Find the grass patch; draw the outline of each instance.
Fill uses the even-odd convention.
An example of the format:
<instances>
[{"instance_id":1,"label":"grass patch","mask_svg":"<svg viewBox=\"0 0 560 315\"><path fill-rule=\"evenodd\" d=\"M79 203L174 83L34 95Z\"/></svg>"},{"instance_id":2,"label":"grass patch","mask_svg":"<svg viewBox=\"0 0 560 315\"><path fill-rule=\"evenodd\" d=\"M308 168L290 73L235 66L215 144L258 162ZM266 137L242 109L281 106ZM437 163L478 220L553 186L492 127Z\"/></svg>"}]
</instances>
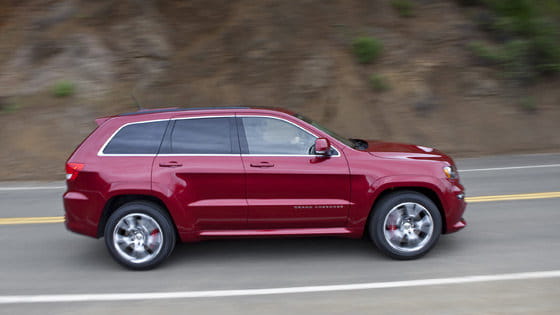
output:
<instances>
[{"instance_id":1,"label":"grass patch","mask_svg":"<svg viewBox=\"0 0 560 315\"><path fill-rule=\"evenodd\" d=\"M376 60L380 55L383 48L381 41L375 38L371 37L359 37L354 40L352 44L352 49L354 54L359 62L363 64L367 64L372 62Z\"/></svg>"},{"instance_id":2,"label":"grass patch","mask_svg":"<svg viewBox=\"0 0 560 315\"><path fill-rule=\"evenodd\" d=\"M371 87L376 91L380 92L384 92L389 90L392 88L391 87L388 81L383 75L379 74L372 74L369 78L369 82Z\"/></svg>"},{"instance_id":3,"label":"grass patch","mask_svg":"<svg viewBox=\"0 0 560 315\"><path fill-rule=\"evenodd\" d=\"M57 97L65 97L73 95L75 92L75 86L73 82L66 80L62 80L57 82L56 82L52 88L52 94Z\"/></svg>"},{"instance_id":4,"label":"grass patch","mask_svg":"<svg viewBox=\"0 0 560 315\"><path fill-rule=\"evenodd\" d=\"M391 3L392 7L396 10L401 17L413 17L414 15L414 11L415 7L414 3L410 0L392 0Z\"/></svg>"}]
</instances>

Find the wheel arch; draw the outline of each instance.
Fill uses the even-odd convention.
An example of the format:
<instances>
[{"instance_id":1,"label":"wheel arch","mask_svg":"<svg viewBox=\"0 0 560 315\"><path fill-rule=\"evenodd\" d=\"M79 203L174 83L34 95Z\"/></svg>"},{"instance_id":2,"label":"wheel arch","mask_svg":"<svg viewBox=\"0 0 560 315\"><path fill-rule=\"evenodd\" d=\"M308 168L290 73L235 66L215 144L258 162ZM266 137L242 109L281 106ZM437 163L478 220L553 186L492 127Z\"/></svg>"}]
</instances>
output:
<instances>
[{"instance_id":1,"label":"wheel arch","mask_svg":"<svg viewBox=\"0 0 560 315\"><path fill-rule=\"evenodd\" d=\"M394 193L407 191L419 193L429 198L436 206L441 216L442 230L441 232L444 233L447 229L445 213L442 202L438 194L435 189L429 187L423 186L409 186L406 185L402 186L393 186L382 189L380 193L376 197L373 202L371 206L369 214L364 228L363 235L367 235L369 227L371 217L374 213L375 206L384 198L389 195Z\"/></svg>"},{"instance_id":2,"label":"wheel arch","mask_svg":"<svg viewBox=\"0 0 560 315\"><path fill-rule=\"evenodd\" d=\"M175 221L167 206L161 199L157 197L152 195L142 194L126 194L117 194L113 196L106 202L101 215L98 226L97 237L99 238L104 236L104 230L108 219L118 208L127 203L137 201L146 201L151 202L158 205L164 210L171 220L176 233L177 233L177 226Z\"/></svg>"}]
</instances>

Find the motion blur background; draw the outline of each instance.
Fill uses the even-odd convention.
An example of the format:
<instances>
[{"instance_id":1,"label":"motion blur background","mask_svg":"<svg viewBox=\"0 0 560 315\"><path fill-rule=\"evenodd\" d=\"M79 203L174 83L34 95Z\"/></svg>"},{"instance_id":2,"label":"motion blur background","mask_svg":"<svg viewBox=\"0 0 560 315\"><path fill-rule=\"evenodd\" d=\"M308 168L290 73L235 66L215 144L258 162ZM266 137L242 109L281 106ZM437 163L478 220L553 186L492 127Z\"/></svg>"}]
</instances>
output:
<instances>
[{"instance_id":1,"label":"motion blur background","mask_svg":"<svg viewBox=\"0 0 560 315\"><path fill-rule=\"evenodd\" d=\"M95 126L93 118L137 110L131 94L146 108L245 105L284 107L311 117L345 135L358 138L405 142L437 147L457 157L502 153L557 151L560 146L560 26L560 0L391 0L213 1L85 0L49 1L0 0L0 180L62 180L64 162L68 155Z\"/></svg>"}]
</instances>

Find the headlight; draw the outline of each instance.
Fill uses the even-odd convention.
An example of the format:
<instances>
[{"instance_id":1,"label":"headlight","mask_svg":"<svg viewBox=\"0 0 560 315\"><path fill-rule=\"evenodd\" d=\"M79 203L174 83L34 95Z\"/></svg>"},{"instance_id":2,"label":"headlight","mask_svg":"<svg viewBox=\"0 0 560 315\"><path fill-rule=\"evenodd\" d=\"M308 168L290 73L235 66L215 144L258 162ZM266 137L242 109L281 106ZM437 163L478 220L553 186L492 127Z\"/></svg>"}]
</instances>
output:
<instances>
[{"instance_id":1,"label":"headlight","mask_svg":"<svg viewBox=\"0 0 560 315\"><path fill-rule=\"evenodd\" d=\"M448 179L457 179L459 175L458 176L458 172L455 166L445 166L444 168L443 166L443 171Z\"/></svg>"}]
</instances>

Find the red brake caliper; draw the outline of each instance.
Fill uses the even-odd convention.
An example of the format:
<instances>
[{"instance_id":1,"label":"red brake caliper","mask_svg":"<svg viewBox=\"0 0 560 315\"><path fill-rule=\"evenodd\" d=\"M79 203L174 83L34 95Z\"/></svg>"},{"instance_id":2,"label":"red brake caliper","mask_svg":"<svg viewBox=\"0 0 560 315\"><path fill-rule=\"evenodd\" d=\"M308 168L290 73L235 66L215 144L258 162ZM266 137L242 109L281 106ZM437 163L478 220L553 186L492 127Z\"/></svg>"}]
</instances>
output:
<instances>
[{"instance_id":1,"label":"red brake caliper","mask_svg":"<svg viewBox=\"0 0 560 315\"><path fill-rule=\"evenodd\" d=\"M155 229L150 232L150 236L153 237L154 237L161 232L157 228ZM154 250L156 244L154 242L150 242L149 246L151 250Z\"/></svg>"}]
</instances>

